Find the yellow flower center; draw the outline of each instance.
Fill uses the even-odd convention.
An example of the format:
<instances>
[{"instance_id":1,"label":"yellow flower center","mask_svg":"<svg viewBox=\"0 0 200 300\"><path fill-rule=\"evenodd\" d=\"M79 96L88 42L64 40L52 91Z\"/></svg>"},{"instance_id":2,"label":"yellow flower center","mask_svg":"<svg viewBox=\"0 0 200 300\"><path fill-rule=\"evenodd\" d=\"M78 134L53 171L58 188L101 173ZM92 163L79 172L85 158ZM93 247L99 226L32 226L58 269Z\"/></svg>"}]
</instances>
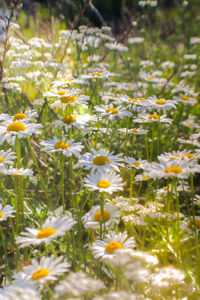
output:
<instances>
[{"instance_id":1,"label":"yellow flower center","mask_svg":"<svg viewBox=\"0 0 200 300\"><path fill-rule=\"evenodd\" d=\"M58 150L59 149L68 149L70 147L68 143L63 141L59 141L61 142L57 142L54 146L54 149Z\"/></svg>"},{"instance_id":2,"label":"yellow flower center","mask_svg":"<svg viewBox=\"0 0 200 300\"><path fill-rule=\"evenodd\" d=\"M114 205L118 204L117 203L116 201L109 201L109 204Z\"/></svg>"},{"instance_id":3,"label":"yellow flower center","mask_svg":"<svg viewBox=\"0 0 200 300\"><path fill-rule=\"evenodd\" d=\"M147 176L143 176L142 179L143 180L149 179L150 177L150 175L145 175Z\"/></svg>"},{"instance_id":4,"label":"yellow flower center","mask_svg":"<svg viewBox=\"0 0 200 300\"><path fill-rule=\"evenodd\" d=\"M143 101L147 99L140 97L142 98L138 98L139 101Z\"/></svg>"},{"instance_id":5,"label":"yellow flower center","mask_svg":"<svg viewBox=\"0 0 200 300\"><path fill-rule=\"evenodd\" d=\"M172 185L168 185L164 187L164 191L169 191L167 190L172 189Z\"/></svg>"},{"instance_id":6,"label":"yellow flower center","mask_svg":"<svg viewBox=\"0 0 200 300\"><path fill-rule=\"evenodd\" d=\"M136 167L138 167L142 164L138 162L134 162L133 165Z\"/></svg>"},{"instance_id":7,"label":"yellow flower center","mask_svg":"<svg viewBox=\"0 0 200 300\"><path fill-rule=\"evenodd\" d=\"M93 164L99 166L101 166L105 165L109 163L109 159L105 156L96 156L93 160Z\"/></svg>"},{"instance_id":8,"label":"yellow flower center","mask_svg":"<svg viewBox=\"0 0 200 300\"><path fill-rule=\"evenodd\" d=\"M188 123L187 124L189 127L193 127L193 124L192 123Z\"/></svg>"},{"instance_id":9,"label":"yellow flower center","mask_svg":"<svg viewBox=\"0 0 200 300\"><path fill-rule=\"evenodd\" d=\"M117 114L120 112L115 108L110 108L106 109L107 114L108 113L111 112L111 114Z\"/></svg>"},{"instance_id":10,"label":"yellow flower center","mask_svg":"<svg viewBox=\"0 0 200 300\"><path fill-rule=\"evenodd\" d=\"M0 163L4 162L3 161L3 157L1 155L0 157Z\"/></svg>"},{"instance_id":11,"label":"yellow flower center","mask_svg":"<svg viewBox=\"0 0 200 300\"><path fill-rule=\"evenodd\" d=\"M94 76L98 76L102 77L103 76L102 73L98 72L94 72L90 75Z\"/></svg>"},{"instance_id":12,"label":"yellow flower center","mask_svg":"<svg viewBox=\"0 0 200 300\"><path fill-rule=\"evenodd\" d=\"M138 100L133 98L129 98L128 101L130 102L139 103L139 101Z\"/></svg>"},{"instance_id":13,"label":"yellow flower center","mask_svg":"<svg viewBox=\"0 0 200 300\"><path fill-rule=\"evenodd\" d=\"M159 105L165 105L167 102L164 100L157 100L155 103Z\"/></svg>"},{"instance_id":14,"label":"yellow flower center","mask_svg":"<svg viewBox=\"0 0 200 300\"><path fill-rule=\"evenodd\" d=\"M195 155L192 153L187 154L183 155L181 159L184 160L185 156L186 157L189 159L193 158Z\"/></svg>"},{"instance_id":15,"label":"yellow flower center","mask_svg":"<svg viewBox=\"0 0 200 300\"><path fill-rule=\"evenodd\" d=\"M148 119L152 119L156 120L160 119L160 116L156 114L151 114L153 115L149 115Z\"/></svg>"},{"instance_id":16,"label":"yellow flower center","mask_svg":"<svg viewBox=\"0 0 200 300\"><path fill-rule=\"evenodd\" d=\"M128 86L128 89L133 89L133 87L132 86Z\"/></svg>"},{"instance_id":17,"label":"yellow flower center","mask_svg":"<svg viewBox=\"0 0 200 300\"><path fill-rule=\"evenodd\" d=\"M50 270L43 268L44 269L40 269L34 272L31 278L32 280L36 280L46 277L48 274L49 276Z\"/></svg>"},{"instance_id":18,"label":"yellow flower center","mask_svg":"<svg viewBox=\"0 0 200 300\"><path fill-rule=\"evenodd\" d=\"M183 172L182 168L181 168L178 166L170 166L172 167L168 167L163 171L166 173L170 173L179 174Z\"/></svg>"},{"instance_id":19,"label":"yellow flower center","mask_svg":"<svg viewBox=\"0 0 200 300\"><path fill-rule=\"evenodd\" d=\"M180 157L180 155L173 155L175 156L171 156L170 159L171 160L173 160Z\"/></svg>"},{"instance_id":20,"label":"yellow flower center","mask_svg":"<svg viewBox=\"0 0 200 300\"><path fill-rule=\"evenodd\" d=\"M153 78L149 76L145 78L148 80L153 80Z\"/></svg>"},{"instance_id":21,"label":"yellow flower center","mask_svg":"<svg viewBox=\"0 0 200 300\"><path fill-rule=\"evenodd\" d=\"M58 95L62 95L61 96L66 94L66 92L62 91L57 92Z\"/></svg>"},{"instance_id":22,"label":"yellow flower center","mask_svg":"<svg viewBox=\"0 0 200 300\"><path fill-rule=\"evenodd\" d=\"M105 188L103 189L109 188L111 184L110 183L109 181L105 180L100 180L97 184L98 187L101 188Z\"/></svg>"},{"instance_id":23,"label":"yellow flower center","mask_svg":"<svg viewBox=\"0 0 200 300\"><path fill-rule=\"evenodd\" d=\"M70 115L65 115L67 116L63 117L62 122L64 122L64 123L69 125L70 124L73 122L76 122L76 118L74 116Z\"/></svg>"},{"instance_id":24,"label":"yellow flower center","mask_svg":"<svg viewBox=\"0 0 200 300\"><path fill-rule=\"evenodd\" d=\"M200 228L200 219L195 219L194 222L195 226L198 228ZM193 223L193 221L190 220L190 222L189 220L187 224L188 228L191 228Z\"/></svg>"},{"instance_id":25,"label":"yellow flower center","mask_svg":"<svg viewBox=\"0 0 200 300\"><path fill-rule=\"evenodd\" d=\"M103 215L103 221L105 222L109 220L110 218L110 213L108 211L104 210ZM101 218L102 214L101 216L101 211L99 211L95 213L94 217L94 221L99 222L101 221Z\"/></svg>"},{"instance_id":26,"label":"yellow flower center","mask_svg":"<svg viewBox=\"0 0 200 300\"><path fill-rule=\"evenodd\" d=\"M4 215L1 211L0 213L0 217L1 219Z\"/></svg>"},{"instance_id":27,"label":"yellow flower center","mask_svg":"<svg viewBox=\"0 0 200 300\"><path fill-rule=\"evenodd\" d=\"M52 228L43 228L45 229L41 229L38 233L36 237L39 239L46 238L50 236L55 234L56 232L56 230Z\"/></svg>"},{"instance_id":28,"label":"yellow flower center","mask_svg":"<svg viewBox=\"0 0 200 300\"><path fill-rule=\"evenodd\" d=\"M185 101L189 101L189 97L187 96L182 96L181 99Z\"/></svg>"},{"instance_id":29,"label":"yellow flower center","mask_svg":"<svg viewBox=\"0 0 200 300\"><path fill-rule=\"evenodd\" d=\"M72 82L72 79L65 79L64 82Z\"/></svg>"},{"instance_id":30,"label":"yellow flower center","mask_svg":"<svg viewBox=\"0 0 200 300\"><path fill-rule=\"evenodd\" d=\"M117 242L111 242L107 244L105 250L107 253L112 254L113 254L116 249L123 249L123 247L121 243Z\"/></svg>"},{"instance_id":31,"label":"yellow flower center","mask_svg":"<svg viewBox=\"0 0 200 300\"><path fill-rule=\"evenodd\" d=\"M16 132L25 131L26 129L25 125L19 122L14 122L10 124L7 126L7 131L14 131Z\"/></svg>"},{"instance_id":32,"label":"yellow flower center","mask_svg":"<svg viewBox=\"0 0 200 300\"><path fill-rule=\"evenodd\" d=\"M3 93L0 89L0 95Z\"/></svg>"},{"instance_id":33,"label":"yellow flower center","mask_svg":"<svg viewBox=\"0 0 200 300\"><path fill-rule=\"evenodd\" d=\"M76 100L77 100L75 96L66 96L61 98L61 103L67 104L70 103L76 102Z\"/></svg>"},{"instance_id":34,"label":"yellow flower center","mask_svg":"<svg viewBox=\"0 0 200 300\"><path fill-rule=\"evenodd\" d=\"M18 120L22 120L28 117L24 114L22 113L18 113L14 115L14 121Z\"/></svg>"},{"instance_id":35,"label":"yellow flower center","mask_svg":"<svg viewBox=\"0 0 200 300\"><path fill-rule=\"evenodd\" d=\"M134 133L138 133L138 130L134 129L130 129L131 132Z\"/></svg>"}]
</instances>

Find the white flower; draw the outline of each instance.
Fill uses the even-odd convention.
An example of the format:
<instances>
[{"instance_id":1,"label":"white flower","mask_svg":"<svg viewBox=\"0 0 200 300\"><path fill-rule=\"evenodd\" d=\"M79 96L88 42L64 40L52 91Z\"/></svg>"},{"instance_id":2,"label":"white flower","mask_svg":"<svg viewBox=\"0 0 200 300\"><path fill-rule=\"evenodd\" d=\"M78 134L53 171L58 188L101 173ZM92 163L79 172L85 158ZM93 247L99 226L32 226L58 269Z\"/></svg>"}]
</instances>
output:
<instances>
[{"instance_id":1,"label":"white flower","mask_svg":"<svg viewBox=\"0 0 200 300\"><path fill-rule=\"evenodd\" d=\"M57 127L64 127L66 132L68 132L69 128L73 128L71 127L73 126L79 129L83 129L90 121L95 121L96 117L88 114L81 115L77 115L73 114L74 115L66 115L63 117L64 116L59 116L60 120L57 120L51 124L52 126Z\"/></svg>"},{"instance_id":2,"label":"white flower","mask_svg":"<svg viewBox=\"0 0 200 300\"><path fill-rule=\"evenodd\" d=\"M132 37L128 39L128 43L131 44L141 43L145 40L144 39L143 37Z\"/></svg>"},{"instance_id":3,"label":"white flower","mask_svg":"<svg viewBox=\"0 0 200 300\"><path fill-rule=\"evenodd\" d=\"M164 112L173 108L176 109L176 102L171 100L159 99L158 100L156 96L152 96L154 97L150 97L149 100L150 109L156 109L158 111L162 111Z\"/></svg>"},{"instance_id":4,"label":"white flower","mask_svg":"<svg viewBox=\"0 0 200 300\"><path fill-rule=\"evenodd\" d=\"M128 52L129 50L127 47L122 44L115 42L113 43L106 43L105 46L107 48L110 50L113 50L121 52Z\"/></svg>"},{"instance_id":5,"label":"white flower","mask_svg":"<svg viewBox=\"0 0 200 300\"><path fill-rule=\"evenodd\" d=\"M28 110L23 113L17 113L13 116L7 115L7 118L6 115L4 119L5 121L16 122L27 123L31 121L35 121L35 117L36 119L38 115L36 111L34 110L28 109L30 110Z\"/></svg>"},{"instance_id":6,"label":"white flower","mask_svg":"<svg viewBox=\"0 0 200 300\"><path fill-rule=\"evenodd\" d=\"M127 128L122 128L118 130L120 131L119 132L127 133L131 135L143 135L148 133L148 130L146 130L138 128L129 128L127 131Z\"/></svg>"},{"instance_id":7,"label":"white flower","mask_svg":"<svg viewBox=\"0 0 200 300\"><path fill-rule=\"evenodd\" d=\"M176 101L178 102L176 103L181 103L185 104L194 105L197 103L196 98L187 96L185 95L181 96L172 98Z\"/></svg>"},{"instance_id":8,"label":"white flower","mask_svg":"<svg viewBox=\"0 0 200 300\"><path fill-rule=\"evenodd\" d=\"M108 152L110 151L103 149L99 149L101 150L97 151L94 149L92 149L92 153L85 153L84 155L79 158L78 166L82 166L87 170L92 169L92 171L99 170L111 169L115 169L116 171L120 171L119 170L118 166L123 166L123 165L121 157L122 154L119 154L113 155L113 152Z\"/></svg>"},{"instance_id":9,"label":"white flower","mask_svg":"<svg viewBox=\"0 0 200 300\"><path fill-rule=\"evenodd\" d=\"M8 121L3 122L0 127L0 144L2 144L5 140L9 142L10 143L14 144L15 140L15 138L17 135L19 139L24 138L33 134L40 134L40 133L37 129L43 128L41 124L27 123L17 122L13 122L8 120Z\"/></svg>"},{"instance_id":10,"label":"white flower","mask_svg":"<svg viewBox=\"0 0 200 300\"><path fill-rule=\"evenodd\" d=\"M199 124L197 123L192 119L188 119L179 123L189 128L200 128Z\"/></svg>"},{"instance_id":11,"label":"white flower","mask_svg":"<svg viewBox=\"0 0 200 300\"><path fill-rule=\"evenodd\" d=\"M84 147L81 143L74 143L74 140L72 139L68 141L64 138L61 140L54 136L53 139L49 139L40 143L40 144L45 147L41 150L46 151L51 153L58 152L63 152L64 155L68 157L73 155L78 156L80 155L80 153Z\"/></svg>"},{"instance_id":12,"label":"white flower","mask_svg":"<svg viewBox=\"0 0 200 300\"><path fill-rule=\"evenodd\" d=\"M172 122L173 121L165 116L167 115L161 115L161 116L155 113L153 114L141 114L137 117L139 118L134 119L134 122L139 123L149 123L156 122L167 123L171 124Z\"/></svg>"},{"instance_id":13,"label":"white flower","mask_svg":"<svg viewBox=\"0 0 200 300\"><path fill-rule=\"evenodd\" d=\"M23 232L20 234L22 235L17 237L16 241L20 248L21 248L32 245L38 245L44 242L44 243L48 244L52 241L51 240L56 238L59 236L65 235L65 231L70 231L73 226L73 225L77 223L69 216L64 216L60 217L51 217L46 220L41 229L38 229L26 228L27 232Z\"/></svg>"},{"instance_id":14,"label":"white flower","mask_svg":"<svg viewBox=\"0 0 200 300\"><path fill-rule=\"evenodd\" d=\"M67 272L70 266L70 265L67 261L61 262L63 260L63 256L61 256L57 258L56 259L53 254L49 257L42 257L38 263L35 259L31 261L31 265L24 267L24 271L16 274L14 278L23 280L25 285L26 285L26 281L32 281L38 284L43 284L48 281L54 281L58 278L57 277Z\"/></svg>"},{"instance_id":15,"label":"white flower","mask_svg":"<svg viewBox=\"0 0 200 300\"><path fill-rule=\"evenodd\" d=\"M70 294L77 297L78 296L84 295L88 293L90 294L100 289L104 289L105 287L104 283L102 281L91 278L88 275L81 271L78 271L80 272L70 274L66 279L58 284L55 289L56 291L59 295Z\"/></svg>"},{"instance_id":16,"label":"white flower","mask_svg":"<svg viewBox=\"0 0 200 300\"><path fill-rule=\"evenodd\" d=\"M124 160L128 167L131 168L141 169L145 169L148 164L149 163L145 160L139 159L135 160L137 159L130 157L125 157Z\"/></svg>"},{"instance_id":17,"label":"white flower","mask_svg":"<svg viewBox=\"0 0 200 300\"><path fill-rule=\"evenodd\" d=\"M85 228L96 228L100 227L101 215L101 207L102 206L99 205L95 206L87 213L83 216L82 221L84 225ZM106 228L108 228L112 226L117 223L120 213L117 207L113 205L109 204L105 204L103 212L103 222Z\"/></svg>"},{"instance_id":18,"label":"white flower","mask_svg":"<svg viewBox=\"0 0 200 300\"><path fill-rule=\"evenodd\" d=\"M122 178L112 170L103 170L102 172L98 172L94 174L93 173L88 176L88 177L84 179L84 186L88 187L90 191L91 190L98 190L99 192L103 192L112 194L114 192L121 190L123 190L123 187Z\"/></svg>"},{"instance_id":19,"label":"white flower","mask_svg":"<svg viewBox=\"0 0 200 300\"><path fill-rule=\"evenodd\" d=\"M113 73L111 73L107 71L95 71L93 72L88 74L84 74L80 75L80 77L79 78L84 80L91 79L107 79L111 76L115 76L115 74Z\"/></svg>"},{"instance_id":20,"label":"white flower","mask_svg":"<svg viewBox=\"0 0 200 300\"><path fill-rule=\"evenodd\" d=\"M117 251L126 251L134 248L135 246L135 242L133 237L128 238L128 234L124 231L123 233L118 233L117 235L114 231L106 235L106 238L102 241L103 240L98 240L92 245L91 249L95 258L96 259L100 258L102 260L112 260L115 256L117 260Z\"/></svg>"},{"instance_id":21,"label":"white flower","mask_svg":"<svg viewBox=\"0 0 200 300\"><path fill-rule=\"evenodd\" d=\"M12 206L8 205L7 205L3 207L1 203L0 205L0 222L7 220L8 217L14 217L13 214L14 212L15 214L15 211Z\"/></svg>"},{"instance_id":22,"label":"white flower","mask_svg":"<svg viewBox=\"0 0 200 300\"><path fill-rule=\"evenodd\" d=\"M149 83L162 83L163 81L163 79L155 76L152 72L152 74L143 72L140 73L140 78L144 80Z\"/></svg>"},{"instance_id":23,"label":"white flower","mask_svg":"<svg viewBox=\"0 0 200 300\"><path fill-rule=\"evenodd\" d=\"M32 177L34 173L33 174L33 170L29 169L19 168L21 169L14 168L12 167L8 169L2 169L2 173L6 175L21 176L28 176Z\"/></svg>"},{"instance_id":24,"label":"white flower","mask_svg":"<svg viewBox=\"0 0 200 300\"><path fill-rule=\"evenodd\" d=\"M185 274L180 270L179 270L172 266L168 267L164 267L160 269L158 273L153 276L152 280L152 284L154 287L161 288L166 288L182 284L184 284Z\"/></svg>"},{"instance_id":25,"label":"white flower","mask_svg":"<svg viewBox=\"0 0 200 300\"><path fill-rule=\"evenodd\" d=\"M9 150L4 151L6 150L1 150L0 153L0 168L3 168L7 166L5 165L13 165L14 162L13 161L16 157L12 151L11 149L7 149Z\"/></svg>"},{"instance_id":26,"label":"white flower","mask_svg":"<svg viewBox=\"0 0 200 300\"><path fill-rule=\"evenodd\" d=\"M13 283L7 286L5 286L1 289L0 290L0 300L40 300L41 298L40 292L36 290L35 282L27 281L25 285L23 280L14 280Z\"/></svg>"},{"instance_id":27,"label":"white flower","mask_svg":"<svg viewBox=\"0 0 200 300\"><path fill-rule=\"evenodd\" d=\"M116 108L115 108L111 105L102 105L101 107L99 106L95 106L94 109L99 113L98 117L102 119L102 118L106 116L111 121L117 117L120 117L118 118L122 119L125 117L129 117L133 115L128 111L124 110L126 109L120 106Z\"/></svg>"},{"instance_id":28,"label":"white flower","mask_svg":"<svg viewBox=\"0 0 200 300\"><path fill-rule=\"evenodd\" d=\"M200 153L191 153L193 152L186 150L182 150L184 151L173 151L168 153L164 153L158 156L159 161L161 157L162 160L168 161L173 160L184 160L195 161L195 163L200 155Z\"/></svg>"}]
</instances>

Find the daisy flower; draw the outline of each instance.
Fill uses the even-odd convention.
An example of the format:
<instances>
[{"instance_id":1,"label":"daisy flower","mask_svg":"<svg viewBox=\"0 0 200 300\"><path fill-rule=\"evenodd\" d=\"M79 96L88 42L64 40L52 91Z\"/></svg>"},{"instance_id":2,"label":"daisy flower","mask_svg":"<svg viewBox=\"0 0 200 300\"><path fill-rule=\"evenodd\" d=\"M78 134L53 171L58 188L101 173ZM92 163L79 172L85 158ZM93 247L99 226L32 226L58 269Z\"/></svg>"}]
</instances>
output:
<instances>
[{"instance_id":1,"label":"daisy flower","mask_svg":"<svg viewBox=\"0 0 200 300\"><path fill-rule=\"evenodd\" d=\"M12 151L11 149L7 149L9 150L4 151L6 150L1 150L0 153L0 168L2 168L3 166L3 168L7 166L5 165L13 165L14 162L13 161L16 157Z\"/></svg>"},{"instance_id":2,"label":"daisy flower","mask_svg":"<svg viewBox=\"0 0 200 300\"><path fill-rule=\"evenodd\" d=\"M55 107L59 107L63 109L65 109L68 104L72 106L80 105L84 105L86 106L87 102L89 99L89 97L84 95L81 95L81 91L77 89L68 90L70 89L62 90L52 89L52 91L50 92L46 92L44 95L44 96L49 97L53 97L58 99L57 101L53 102L50 106L51 108Z\"/></svg>"},{"instance_id":3,"label":"daisy flower","mask_svg":"<svg viewBox=\"0 0 200 300\"><path fill-rule=\"evenodd\" d=\"M67 272L70 266L70 265L67 261L62 262L60 261L63 261L63 256L56 258L52 255L49 257L42 257L38 263L35 259L31 261L31 265L25 266L23 272L17 273L15 276L16 279L23 280L24 282L28 281L32 281L38 284L43 284L49 281L53 281L57 280L57 277Z\"/></svg>"},{"instance_id":4,"label":"daisy flower","mask_svg":"<svg viewBox=\"0 0 200 300\"><path fill-rule=\"evenodd\" d=\"M161 115L161 116L155 113L153 114L141 114L137 117L139 118L134 119L134 122L139 123L149 123L156 122L167 123L171 124L172 122L173 121L165 116L167 115Z\"/></svg>"},{"instance_id":5,"label":"daisy flower","mask_svg":"<svg viewBox=\"0 0 200 300\"><path fill-rule=\"evenodd\" d=\"M141 169L145 169L148 164L149 163L145 160L139 159L135 160L137 159L130 157L125 157L124 160L128 167L131 168Z\"/></svg>"},{"instance_id":6,"label":"daisy flower","mask_svg":"<svg viewBox=\"0 0 200 300\"><path fill-rule=\"evenodd\" d=\"M64 127L65 131L68 132L69 128L73 128L71 127L73 126L79 129L83 129L87 124L88 123L92 121L96 121L96 116L89 115L89 114L82 115L78 115L72 114L74 115L66 115L63 117L64 116L59 116L59 119L61 120L57 120L51 124L52 126L57 127Z\"/></svg>"},{"instance_id":7,"label":"daisy flower","mask_svg":"<svg viewBox=\"0 0 200 300\"><path fill-rule=\"evenodd\" d=\"M15 140L15 138L17 135L19 139L24 138L33 134L40 134L40 131L37 130L43 127L42 126L41 124L27 123L17 122L13 122L10 120L7 121L3 122L0 127L0 144L2 144L5 140L12 144L14 144Z\"/></svg>"},{"instance_id":8,"label":"daisy flower","mask_svg":"<svg viewBox=\"0 0 200 300\"><path fill-rule=\"evenodd\" d=\"M119 132L127 133L131 135L143 135L148 133L148 130L146 130L138 128L131 128L127 130L127 128L122 128L118 130L120 131Z\"/></svg>"},{"instance_id":9,"label":"daisy flower","mask_svg":"<svg viewBox=\"0 0 200 300\"><path fill-rule=\"evenodd\" d=\"M32 245L38 245L44 242L46 244L50 244L51 240L63 235L65 235L65 231L70 231L73 226L73 225L77 223L69 216L62 216L57 217L51 217L46 220L41 229L38 229L26 228L27 232L23 232L20 234L22 235L17 237L16 241L20 248L21 248Z\"/></svg>"},{"instance_id":10,"label":"daisy flower","mask_svg":"<svg viewBox=\"0 0 200 300\"><path fill-rule=\"evenodd\" d=\"M61 295L67 294L71 294L76 297L90 293L89 294L101 289L105 289L105 285L102 281L91 278L85 273L81 271L78 271L80 272L70 274L65 280L60 282L56 287L55 289L58 294Z\"/></svg>"},{"instance_id":11,"label":"daisy flower","mask_svg":"<svg viewBox=\"0 0 200 300\"><path fill-rule=\"evenodd\" d=\"M164 153L158 156L159 161L161 159L166 161L175 160L173 159L180 160L185 160L196 161L200 155L200 152L199 154L197 153L191 153L193 152L186 150L182 150L184 151L173 151L170 153Z\"/></svg>"},{"instance_id":12,"label":"daisy flower","mask_svg":"<svg viewBox=\"0 0 200 300\"><path fill-rule=\"evenodd\" d=\"M116 108L115 108L111 105L103 105L100 107L101 106L96 106L94 107L95 111L99 113L98 117L102 118L106 116L111 120L111 121L117 117L120 117L118 118L122 119L125 117L129 117L133 115L128 111L124 110L126 109L120 106Z\"/></svg>"},{"instance_id":13,"label":"daisy flower","mask_svg":"<svg viewBox=\"0 0 200 300\"><path fill-rule=\"evenodd\" d=\"M29 169L19 168L21 169L11 167L10 169L3 169L2 172L3 173L6 175L21 176L28 176L32 177L34 173L33 170Z\"/></svg>"},{"instance_id":14,"label":"daisy flower","mask_svg":"<svg viewBox=\"0 0 200 300\"><path fill-rule=\"evenodd\" d=\"M123 233L118 233L117 235L114 231L106 235L106 238L102 241L103 240L98 240L92 245L91 249L95 258L95 259L106 260L112 260L115 256L117 260L117 251L121 251L132 250L135 246L135 242L133 237L128 238L127 232L124 231Z\"/></svg>"},{"instance_id":15,"label":"daisy flower","mask_svg":"<svg viewBox=\"0 0 200 300\"><path fill-rule=\"evenodd\" d=\"M8 205L7 204L4 208L1 203L0 205L0 222L5 221L3 220L7 220L8 217L14 217L13 213L15 213L15 211L12 206Z\"/></svg>"},{"instance_id":16,"label":"daisy flower","mask_svg":"<svg viewBox=\"0 0 200 300\"><path fill-rule=\"evenodd\" d=\"M167 161L161 158L159 159L159 163L151 163L150 167L148 170L152 177L155 178L162 178L175 177L183 179L187 178L191 172L192 173L198 171L197 169L195 171L195 168L197 168L195 165L191 165L189 161L183 160L178 160L174 159L170 161Z\"/></svg>"},{"instance_id":17,"label":"daisy flower","mask_svg":"<svg viewBox=\"0 0 200 300\"><path fill-rule=\"evenodd\" d=\"M68 157L72 156L74 154L75 156L79 156L80 154L80 153L84 147L82 144L83 143L74 143L74 140L72 139L68 141L64 138L61 140L54 136L53 139L49 139L40 143L40 144L45 147L41 150L46 151L51 153L58 152L63 152L64 155Z\"/></svg>"},{"instance_id":18,"label":"daisy flower","mask_svg":"<svg viewBox=\"0 0 200 300\"><path fill-rule=\"evenodd\" d=\"M28 109L30 110L28 110L23 113L17 113L13 116L7 115L4 120L7 121L16 122L27 123L31 121L35 121L35 120L38 116L37 112L34 110Z\"/></svg>"},{"instance_id":19,"label":"daisy flower","mask_svg":"<svg viewBox=\"0 0 200 300\"><path fill-rule=\"evenodd\" d=\"M101 150L97 151L94 149L92 149L92 153L87 153L85 154L79 158L78 166L82 166L87 170L92 169L92 171L99 170L111 169L115 169L116 171L120 171L119 170L118 166L123 166L123 165L121 157L122 154L119 154L113 155L113 152L108 152L110 151L103 149L99 149Z\"/></svg>"},{"instance_id":20,"label":"daisy flower","mask_svg":"<svg viewBox=\"0 0 200 300\"><path fill-rule=\"evenodd\" d=\"M197 123L192 119L188 119L180 123L181 124L189 128L198 128L199 130L200 127L198 123Z\"/></svg>"},{"instance_id":21,"label":"daisy flower","mask_svg":"<svg viewBox=\"0 0 200 300\"><path fill-rule=\"evenodd\" d=\"M83 216L82 221L86 229L89 228L98 228L100 227L101 217L101 207L102 206L99 205L95 206L87 213ZM120 213L117 207L113 205L109 204L105 204L103 212L103 221L106 228L108 228L112 226L117 223L118 219L119 219Z\"/></svg>"},{"instance_id":22,"label":"daisy flower","mask_svg":"<svg viewBox=\"0 0 200 300\"><path fill-rule=\"evenodd\" d=\"M151 109L156 109L158 111L162 111L164 112L173 108L174 109L176 109L176 102L172 100L160 99L159 99L155 96L149 98L149 104Z\"/></svg>"},{"instance_id":23,"label":"daisy flower","mask_svg":"<svg viewBox=\"0 0 200 300\"><path fill-rule=\"evenodd\" d=\"M127 52L129 51L128 47L127 47L124 45L120 43L115 42L113 43L106 43L105 46L107 48L110 50L115 51L123 52Z\"/></svg>"},{"instance_id":24,"label":"daisy flower","mask_svg":"<svg viewBox=\"0 0 200 300\"><path fill-rule=\"evenodd\" d=\"M88 74L84 74L80 75L80 77L79 78L84 80L91 79L107 79L111 76L115 76L115 74L113 73L111 73L107 71L95 71L93 72Z\"/></svg>"},{"instance_id":25,"label":"daisy flower","mask_svg":"<svg viewBox=\"0 0 200 300\"><path fill-rule=\"evenodd\" d=\"M97 173L93 174L93 173L88 176L88 177L84 179L84 186L89 188L90 191L96 190L100 192L105 192L111 194L114 192L121 190L123 190L123 187L122 178L112 170L103 170L102 172L98 171Z\"/></svg>"},{"instance_id":26,"label":"daisy flower","mask_svg":"<svg viewBox=\"0 0 200 300\"><path fill-rule=\"evenodd\" d=\"M163 79L161 78L156 77L152 72L152 74L143 72L140 73L140 78L144 80L149 83L162 83L163 81Z\"/></svg>"},{"instance_id":27,"label":"daisy flower","mask_svg":"<svg viewBox=\"0 0 200 300\"><path fill-rule=\"evenodd\" d=\"M143 97L137 98L130 97L126 95L120 95L118 99L119 104L120 103L124 103L127 107L132 109L134 111L144 111L148 109L149 107L149 103L148 99L142 98Z\"/></svg>"},{"instance_id":28,"label":"daisy flower","mask_svg":"<svg viewBox=\"0 0 200 300\"><path fill-rule=\"evenodd\" d=\"M40 295L39 291L36 290L36 286L34 282L28 281L24 285L24 281L20 280L14 280L13 283L7 286L5 286L1 289L0 290L0 300L28 300L26 299L33 300L38 300L42 299L41 295Z\"/></svg>"}]
</instances>

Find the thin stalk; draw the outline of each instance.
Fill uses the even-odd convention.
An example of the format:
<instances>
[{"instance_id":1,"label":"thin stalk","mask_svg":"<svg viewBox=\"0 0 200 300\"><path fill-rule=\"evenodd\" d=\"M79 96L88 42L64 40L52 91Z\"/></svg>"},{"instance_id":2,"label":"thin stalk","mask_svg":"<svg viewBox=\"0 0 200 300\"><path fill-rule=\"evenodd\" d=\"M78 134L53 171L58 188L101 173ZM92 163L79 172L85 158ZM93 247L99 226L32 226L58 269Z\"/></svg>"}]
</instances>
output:
<instances>
[{"instance_id":1,"label":"thin stalk","mask_svg":"<svg viewBox=\"0 0 200 300\"><path fill-rule=\"evenodd\" d=\"M61 168L61 189L62 201L63 209L63 213L65 213L65 203L64 188L64 161L63 152L61 152L60 166Z\"/></svg>"},{"instance_id":2,"label":"thin stalk","mask_svg":"<svg viewBox=\"0 0 200 300\"><path fill-rule=\"evenodd\" d=\"M27 139L31 153L33 159L38 172L38 174L39 176L44 189L45 195L47 199L49 205L52 209L55 214L54 209L54 208L48 193L48 191L42 176L39 166L37 162L37 160L34 154L30 141L29 137L27 135Z\"/></svg>"}]
</instances>

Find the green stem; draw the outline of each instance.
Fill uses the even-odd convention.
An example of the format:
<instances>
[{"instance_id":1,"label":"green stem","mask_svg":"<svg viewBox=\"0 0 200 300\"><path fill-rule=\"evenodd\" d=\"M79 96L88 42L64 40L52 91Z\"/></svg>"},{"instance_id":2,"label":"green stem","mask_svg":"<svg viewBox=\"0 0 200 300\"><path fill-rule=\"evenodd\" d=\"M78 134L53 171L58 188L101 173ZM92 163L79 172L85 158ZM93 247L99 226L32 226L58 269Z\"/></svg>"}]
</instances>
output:
<instances>
[{"instance_id":1,"label":"green stem","mask_svg":"<svg viewBox=\"0 0 200 300\"><path fill-rule=\"evenodd\" d=\"M44 189L45 195L47 199L49 205L52 209L54 213L55 214L53 205L49 196L48 191L42 176L39 166L37 162L37 160L34 154L31 144L29 137L27 135L27 139L31 153L33 159L38 172L38 174L39 176Z\"/></svg>"},{"instance_id":2,"label":"green stem","mask_svg":"<svg viewBox=\"0 0 200 300\"><path fill-rule=\"evenodd\" d=\"M61 166L60 165L61 169L61 189L62 201L63 209L63 213L65 213L65 203L64 188L64 161L63 152L61 152L61 158L60 162Z\"/></svg>"}]
</instances>

